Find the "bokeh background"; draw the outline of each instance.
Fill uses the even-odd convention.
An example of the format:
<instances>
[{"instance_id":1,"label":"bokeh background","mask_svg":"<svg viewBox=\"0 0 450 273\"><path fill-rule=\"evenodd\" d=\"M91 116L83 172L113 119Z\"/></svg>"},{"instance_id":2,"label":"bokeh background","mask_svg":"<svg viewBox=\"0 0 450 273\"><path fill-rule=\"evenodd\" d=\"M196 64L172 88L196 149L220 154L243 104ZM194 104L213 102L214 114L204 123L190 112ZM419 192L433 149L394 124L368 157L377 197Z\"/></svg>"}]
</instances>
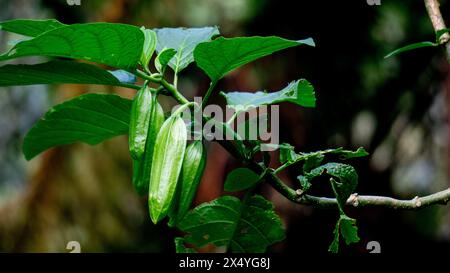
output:
<instances>
[{"instance_id":1,"label":"bokeh background","mask_svg":"<svg viewBox=\"0 0 450 273\"><path fill-rule=\"evenodd\" d=\"M449 143L450 69L442 51L435 49L422 49L388 59L382 59L389 51L409 43L434 39L433 30L422 1L381 0L381 6L369 6L365 0L342 1L208 0L81 0L81 6L70 6L63 0L0 0L0 20L20 18L56 18L65 23L104 21L126 23L149 27L165 27L218 25L224 36L276 35L293 39L314 38L317 48L302 47L283 51L243 67L220 82L218 90L280 90L287 82L300 78L306 78L315 85L318 102L317 109L305 109L286 104L281 107L281 141L294 144L297 151L311 151L333 147L356 148L363 145L371 154L368 158L353 161L361 177L357 193L410 198L449 188ZM153 226L148 218L146 200L138 197L131 185L131 164L127 149L127 137L115 138L95 147L79 144L53 149L27 163L21 153L21 145L24 135L50 106L86 92L118 93L125 97L133 97L133 91L121 88L73 85L0 88L0 252L68 252L65 245L70 241L80 241L83 252L174 252L173 237L178 233L161 225ZM358 220L360 243L341 249L345 253L365 253L367 241L379 241L383 253L450 253L450 206L435 206L415 212L398 211L382 208L349 209L349 214ZM338 213L333 210L320 210L292 204L270 188L262 188L261 192L274 202L287 230L287 240L273 247L268 251L286 253L326 253ZM222 185L226 172L239 165L218 145L211 143L206 171L196 202L209 201L222 194ZM207 78L192 64L184 73L179 85L187 97L202 95L207 88ZM0 32L0 47L3 52L15 35ZM441 0L441 11L450 26L450 1ZM297 172L293 170L282 175L293 186ZM223 98L217 97L211 102L223 104ZM330 194L318 187L316 194ZM25 62L35 62L41 59L29 59Z\"/></svg>"}]
</instances>

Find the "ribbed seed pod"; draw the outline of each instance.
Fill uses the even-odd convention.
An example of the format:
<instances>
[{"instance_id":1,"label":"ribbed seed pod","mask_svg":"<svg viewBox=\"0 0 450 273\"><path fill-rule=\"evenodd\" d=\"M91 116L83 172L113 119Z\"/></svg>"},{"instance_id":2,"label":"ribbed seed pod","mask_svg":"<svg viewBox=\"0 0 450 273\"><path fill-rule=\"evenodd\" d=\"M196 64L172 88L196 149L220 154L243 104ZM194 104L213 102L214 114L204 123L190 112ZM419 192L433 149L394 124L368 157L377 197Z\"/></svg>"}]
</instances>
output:
<instances>
[{"instance_id":1,"label":"ribbed seed pod","mask_svg":"<svg viewBox=\"0 0 450 273\"><path fill-rule=\"evenodd\" d=\"M204 171L206 163L206 150L203 145L201 141L195 141L187 147L185 152L181 174L180 194L176 218L179 220L182 219L189 209L191 205L196 193Z\"/></svg>"},{"instance_id":2,"label":"ribbed seed pod","mask_svg":"<svg viewBox=\"0 0 450 273\"><path fill-rule=\"evenodd\" d=\"M149 184L151 169L153 153L156 139L159 131L164 121L164 113L161 105L157 101L155 97L153 102L152 100L152 105L156 105L156 107L152 107L152 111L151 116L146 143L145 151L143 156L141 160L133 160L133 184L135 188L139 195L143 195L148 194Z\"/></svg>"},{"instance_id":3,"label":"ribbed seed pod","mask_svg":"<svg viewBox=\"0 0 450 273\"><path fill-rule=\"evenodd\" d=\"M152 95L148 87L142 87L137 93L133 101L132 105L130 121L129 128L129 150L131 155L133 159L137 160L141 159L143 154L145 150L145 146L148 133L152 104Z\"/></svg>"},{"instance_id":4,"label":"ribbed seed pod","mask_svg":"<svg viewBox=\"0 0 450 273\"><path fill-rule=\"evenodd\" d=\"M167 215L172 204L175 194L183 162L186 147L187 137L187 133L186 126L182 118L177 115L167 119L162 126L157 136L154 149L150 176L149 191L149 208L151 220L156 224Z\"/></svg>"}]
</instances>

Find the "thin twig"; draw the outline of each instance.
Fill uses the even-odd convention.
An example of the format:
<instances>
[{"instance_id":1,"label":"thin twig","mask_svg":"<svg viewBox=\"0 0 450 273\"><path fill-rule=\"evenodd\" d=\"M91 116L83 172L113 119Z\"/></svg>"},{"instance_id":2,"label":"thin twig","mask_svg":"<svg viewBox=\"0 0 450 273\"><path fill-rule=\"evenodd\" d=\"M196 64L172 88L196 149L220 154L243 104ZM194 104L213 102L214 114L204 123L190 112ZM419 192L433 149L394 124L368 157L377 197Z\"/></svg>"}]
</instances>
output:
<instances>
[{"instance_id":1,"label":"thin twig","mask_svg":"<svg viewBox=\"0 0 450 273\"><path fill-rule=\"evenodd\" d=\"M424 0L428 15L432 23L435 32L437 32L446 28L445 22L439 8L439 4L438 0ZM447 59L450 63L450 34L448 33L444 33L440 38L439 42L440 44L445 46L446 51Z\"/></svg>"}]
</instances>

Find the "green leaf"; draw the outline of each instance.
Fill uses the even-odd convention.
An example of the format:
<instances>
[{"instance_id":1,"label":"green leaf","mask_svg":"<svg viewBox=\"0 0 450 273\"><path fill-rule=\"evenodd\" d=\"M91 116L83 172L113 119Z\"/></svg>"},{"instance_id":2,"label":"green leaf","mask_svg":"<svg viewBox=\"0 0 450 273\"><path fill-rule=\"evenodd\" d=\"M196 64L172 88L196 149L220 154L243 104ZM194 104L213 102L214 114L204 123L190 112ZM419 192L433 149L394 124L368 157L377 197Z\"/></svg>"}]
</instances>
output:
<instances>
[{"instance_id":1,"label":"green leaf","mask_svg":"<svg viewBox=\"0 0 450 273\"><path fill-rule=\"evenodd\" d=\"M286 143L279 146L280 152L280 159L279 157L280 163L282 163L283 164L287 162L295 162L299 156L299 155L296 154L294 150L294 147L289 144L286 144Z\"/></svg>"},{"instance_id":2,"label":"green leaf","mask_svg":"<svg viewBox=\"0 0 450 273\"><path fill-rule=\"evenodd\" d=\"M227 176L224 186L224 190L228 192L235 192L244 190L249 188L256 184L260 179L259 175L247 168L237 168L229 173Z\"/></svg>"},{"instance_id":3,"label":"green leaf","mask_svg":"<svg viewBox=\"0 0 450 273\"><path fill-rule=\"evenodd\" d=\"M330 153L336 154L340 154L341 159L348 159L360 157L364 157L369 155L369 154L363 147L359 147L356 151L343 150L342 148L332 149L329 150Z\"/></svg>"},{"instance_id":4,"label":"green leaf","mask_svg":"<svg viewBox=\"0 0 450 273\"><path fill-rule=\"evenodd\" d=\"M323 154L318 153L316 154L312 154L309 156L307 156L303 165L303 172L305 173L309 172L313 169L317 167L321 164L325 157Z\"/></svg>"},{"instance_id":5,"label":"green leaf","mask_svg":"<svg viewBox=\"0 0 450 273\"><path fill-rule=\"evenodd\" d=\"M225 97L228 106L235 109L238 111L243 111L263 105L269 105L284 102L289 102L306 107L315 107L315 94L313 86L306 80L302 79L290 83L287 87L277 92L268 93L266 92L258 92L254 93L246 92L231 92L227 93L221 92L220 94Z\"/></svg>"},{"instance_id":6,"label":"green leaf","mask_svg":"<svg viewBox=\"0 0 450 273\"><path fill-rule=\"evenodd\" d=\"M356 224L356 220L349 217L345 215L340 215L340 217L336 224L335 228L333 232L334 236L334 239L331 244L328 250L334 253L337 253L339 248L339 241L340 233L344 239L346 244L348 245L352 243L357 243L360 239L357 234L358 229L357 228Z\"/></svg>"},{"instance_id":7,"label":"green leaf","mask_svg":"<svg viewBox=\"0 0 450 273\"><path fill-rule=\"evenodd\" d=\"M388 58L399 54L404 52L414 50L419 48L430 47L435 47L439 45L437 44L432 42L426 41L425 42L421 42L412 44L395 50L384 57L384 58Z\"/></svg>"},{"instance_id":8,"label":"green leaf","mask_svg":"<svg viewBox=\"0 0 450 273\"><path fill-rule=\"evenodd\" d=\"M219 30L215 25L214 27L192 28L166 28L154 29L158 37L158 41L156 49L159 54L164 48L173 48L177 53L175 57L169 62L169 66L177 73L181 71L194 61L193 52L195 47L200 43L210 41L213 36L219 35Z\"/></svg>"},{"instance_id":9,"label":"green leaf","mask_svg":"<svg viewBox=\"0 0 450 273\"><path fill-rule=\"evenodd\" d=\"M188 213L178 225L181 230L188 233L186 237L186 242L193 244L199 248L208 244L213 244L217 246L227 246L232 252L245 253L261 253L265 251L267 247L285 238L285 233L280 219L273 210L273 205L261 196L253 196L243 203L238 198L230 196L223 196L208 203L203 203Z\"/></svg>"},{"instance_id":10,"label":"green leaf","mask_svg":"<svg viewBox=\"0 0 450 273\"><path fill-rule=\"evenodd\" d=\"M175 245L176 253L180 254L181 253L197 253L194 249L190 248L187 248L184 244L185 239L180 237L176 237L178 238L175 238Z\"/></svg>"},{"instance_id":11,"label":"green leaf","mask_svg":"<svg viewBox=\"0 0 450 273\"><path fill-rule=\"evenodd\" d=\"M164 74L166 68L169 63L174 56L175 56L176 52L174 49L170 48L165 48L159 53L155 60L155 66L158 71L159 72L163 74Z\"/></svg>"},{"instance_id":12,"label":"green leaf","mask_svg":"<svg viewBox=\"0 0 450 273\"><path fill-rule=\"evenodd\" d=\"M48 31L62 27L67 26L54 19L39 20L21 19L14 19L16 20L11 20L0 23L0 29L6 31L22 35L31 37L35 37L40 35Z\"/></svg>"},{"instance_id":13,"label":"green leaf","mask_svg":"<svg viewBox=\"0 0 450 273\"><path fill-rule=\"evenodd\" d=\"M142 66L147 67L152 56L156 48L157 41L157 37L155 32L152 30L144 28L146 27L141 27L141 30L144 34L144 43L141 57L140 62Z\"/></svg>"},{"instance_id":14,"label":"green leaf","mask_svg":"<svg viewBox=\"0 0 450 273\"><path fill-rule=\"evenodd\" d=\"M128 133L131 105L131 100L125 99L116 95L96 94L85 94L55 106L48 111L32 128L25 137L23 145L23 152L27 160L31 159L42 152L53 147L70 144L77 142L83 142L92 145L97 144L107 139Z\"/></svg>"},{"instance_id":15,"label":"green leaf","mask_svg":"<svg viewBox=\"0 0 450 273\"><path fill-rule=\"evenodd\" d=\"M343 209L348 198L353 192L357 185L358 181L358 176L356 170L351 165L339 163L328 163L314 169L310 172L305 175L308 180L312 180L312 179L321 175L325 173L338 180L331 183L335 192L338 203L341 209Z\"/></svg>"},{"instance_id":16,"label":"green leaf","mask_svg":"<svg viewBox=\"0 0 450 273\"><path fill-rule=\"evenodd\" d=\"M129 83L135 82L135 77L124 71L108 71L89 64L75 62L71 61L54 60L49 62L35 65L7 65L0 67L0 86L32 85L41 84L59 84L63 83L82 84L93 84L119 86L130 87L138 90L138 87Z\"/></svg>"},{"instance_id":17,"label":"green leaf","mask_svg":"<svg viewBox=\"0 0 450 273\"><path fill-rule=\"evenodd\" d=\"M257 59L271 54L284 49L300 45L305 45L314 46L314 42L311 38L297 41L289 40L274 36L266 37L256 36L252 37L225 38L221 37L211 42L202 43L197 46L194 51L194 58L197 64L210 78L213 82L217 81L223 77L229 72L241 66Z\"/></svg>"},{"instance_id":18,"label":"green leaf","mask_svg":"<svg viewBox=\"0 0 450 273\"><path fill-rule=\"evenodd\" d=\"M29 56L61 57L86 60L124 69L134 69L140 60L144 41L144 33L138 28L130 25L106 23L91 23L87 24L74 24L48 31L33 39L20 42L13 47L10 51L0 56L0 61Z\"/></svg>"}]
</instances>

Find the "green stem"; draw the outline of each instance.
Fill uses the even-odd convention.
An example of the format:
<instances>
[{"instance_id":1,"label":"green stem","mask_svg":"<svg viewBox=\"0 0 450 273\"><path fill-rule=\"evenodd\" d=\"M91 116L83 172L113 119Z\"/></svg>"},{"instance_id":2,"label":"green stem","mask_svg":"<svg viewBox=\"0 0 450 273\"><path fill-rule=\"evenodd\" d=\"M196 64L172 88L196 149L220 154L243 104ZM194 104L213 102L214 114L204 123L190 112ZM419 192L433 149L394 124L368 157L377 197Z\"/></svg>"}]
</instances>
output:
<instances>
[{"instance_id":1,"label":"green stem","mask_svg":"<svg viewBox=\"0 0 450 273\"><path fill-rule=\"evenodd\" d=\"M217 81L215 80L211 82L209 87L204 97L202 102L201 107L203 109L208 101L217 83Z\"/></svg>"}]
</instances>

